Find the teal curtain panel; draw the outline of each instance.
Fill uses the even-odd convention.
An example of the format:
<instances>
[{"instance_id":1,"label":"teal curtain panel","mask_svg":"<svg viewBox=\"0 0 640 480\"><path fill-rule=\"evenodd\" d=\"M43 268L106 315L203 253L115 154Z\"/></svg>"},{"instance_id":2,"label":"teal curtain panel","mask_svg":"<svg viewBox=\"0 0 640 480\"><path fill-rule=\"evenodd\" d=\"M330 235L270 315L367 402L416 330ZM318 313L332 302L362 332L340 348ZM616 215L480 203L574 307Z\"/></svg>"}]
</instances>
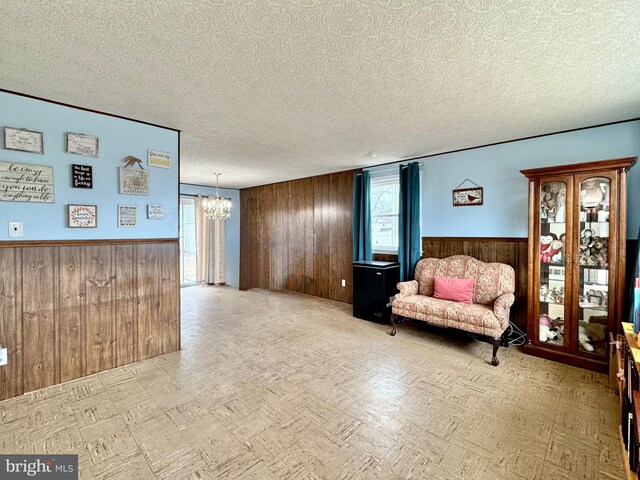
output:
<instances>
[{"instance_id":1,"label":"teal curtain panel","mask_svg":"<svg viewBox=\"0 0 640 480\"><path fill-rule=\"evenodd\" d=\"M353 202L353 261L372 260L371 222L370 201L370 178L368 170L354 175Z\"/></svg>"},{"instance_id":2,"label":"teal curtain panel","mask_svg":"<svg viewBox=\"0 0 640 480\"><path fill-rule=\"evenodd\" d=\"M400 265L400 281L406 281L414 278L415 267L421 255L420 220L420 190L419 167L418 162L412 162L406 165L400 165L400 191L399 214L399 235L398 258Z\"/></svg>"}]
</instances>

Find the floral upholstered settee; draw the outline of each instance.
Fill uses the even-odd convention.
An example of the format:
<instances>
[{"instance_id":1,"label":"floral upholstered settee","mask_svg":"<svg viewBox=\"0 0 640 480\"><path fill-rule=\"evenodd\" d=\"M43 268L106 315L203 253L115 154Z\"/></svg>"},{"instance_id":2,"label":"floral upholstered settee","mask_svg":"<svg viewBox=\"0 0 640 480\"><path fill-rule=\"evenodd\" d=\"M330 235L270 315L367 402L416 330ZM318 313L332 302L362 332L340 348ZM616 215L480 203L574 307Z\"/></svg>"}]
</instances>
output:
<instances>
[{"instance_id":1,"label":"floral upholstered settee","mask_svg":"<svg viewBox=\"0 0 640 480\"><path fill-rule=\"evenodd\" d=\"M484 263L472 257L461 255L457 255L441 259L423 258L417 263L415 271L415 280L397 283L398 292L392 304L392 335L396 335L396 320L399 316L423 321L440 326L454 328L477 334L485 335L491 338L493 346L492 364L497 366L499 362L496 355L501 338L509 323L509 310L515 299L515 271L511 266L499 263ZM473 279L472 303L462 303L455 301L434 298L434 277L441 277L459 279Z\"/></svg>"}]
</instances>

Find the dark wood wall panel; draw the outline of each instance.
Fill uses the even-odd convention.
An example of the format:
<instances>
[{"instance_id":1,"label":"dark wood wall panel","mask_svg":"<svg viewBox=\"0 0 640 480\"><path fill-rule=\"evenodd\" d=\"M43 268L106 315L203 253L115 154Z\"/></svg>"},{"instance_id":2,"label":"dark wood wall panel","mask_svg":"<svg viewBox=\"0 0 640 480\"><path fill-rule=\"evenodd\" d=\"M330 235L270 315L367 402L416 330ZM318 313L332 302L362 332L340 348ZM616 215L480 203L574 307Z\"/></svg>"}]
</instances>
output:
<instances>
[{"instance_id":1,"label":"dark wood wall panel","mask_svg":"<svg viewBox=\"0 0 640 480\"><path fill-rule=\"evenodd\" d=\"M85 373L88 375L115 367L114 356L114 308L115 304L113 300L114 294L113 290L115 274L112 261L112 246L89 246L84 249L84 263L87 269L85 278L86 298L86 318L91 320L86 322L85 333Z\"/></svg>"},{"instance_id":2,"label":"dark wood wall panel","mask_svg":"<svg viewBox=\"0 0 640 480\"><path fill-rule=\"evenodd\" d=\"M159 336L160 332L159 317L160 291L160 276L161 268L159 256L160 252L159 245L149 245L142 248L137 247L138 253L137 277L138 317L138 352L140 360L158 356L160 351L160 343Z\"/></svg>"},{"instance_id":3,"label":"dark wood wall panel","mask_svg":"<svg viewBox=\"0 0 640 480\"><path fill-rule=\"evenodd\" d=\"M52 247L40 247L42 248L24 249L23 254L22 272L23 282L22 288L23 348L23 377L24 391L30 391L50 386L56 383L56 363L55 358L57 334L55 326L54 311L56 302L54 298L54 281L56 277L54 270L56 248Z\"/></svg>"},{"instance_id":4,"label":"dark wood wall panel","mask_svg":"<svg viewBox=\"0 0 640 480\"><path fill-rule=\"evenodd\" d=\"M160 247L161 270L160 299L162 300L159 305L161 330L159 335L160 341L160 352L166 352L180 350L179 298L180 294L179 275L179 248L178 244L162 244Z\"/></svg>"},{"instance_id":5,"label":"dark wood wall panel","mask_svg":"<svg viewBox=\"0 0 640 480\"><path fill-rule=\"evenodd\" d=\"M285 183L272 184L272 203L274 208L271 211L272 218L271 225L271 270L274 274L271 277L271 290L277 290L286 289L288 282L288 251L289 247L288 210L289 201L288 196L288 185Z\"/></svg>"},{"instance_id":6,"label":"dark wood wall panel","mask_svg":"<svg viewBox=\"0 0 640 480\"><path fill-rule=\"evenodd\" d=\"M177 240L165 241L150 240L145 243L116 241L112 244L103 242L76 244L14 246L0 244L0 345L9 348L9 365L0 367L0 400L41 388L180 349L179 294L179 253Z\"/></svg>"},{"instance_id":7,"label":"dark wood wall panel","mask_svg":"<svg viewBox=\"0 0 640 480\"><path fill-rule=\"evenodd\" d=\"M23 394L22 337L22 296L20 290L22 283L22 251L17 249L0 249L0 345L8 349L9 364L0 368L0 400Z\"/></svg>"},{"instance_id":8,"label":"dark wood wall panel","mask_svg":"<svg viewBox=\"0 0 640 480\"><path fill-rule=\"evenodd\" d=\"M259 254L258 249L258 220L257 189L253 188L240 191L240 208L241 212L240 217L241 239L240 272L239 287L242 291L248 289L258 284L258 258Z\"/></svg>"},{"instance_id":9,"label":"dark wood wall panel","mask_svg":"<svg viewBox=\"0 0 640 480\"><path fill-rule=\"evenodd\" d=\"M354 170L241 190L241 244L240 289L259 288L274 290L288 290L351 303L352 209L352 188ZM343 278L347 282L345 288L340 284Z\"/></svg>"},{"instance_id":10,"label":"dark wood wall panel","mask_svg":"<svg viewBox=\"0 0 640 480\"><path fill-rule=\"evenodd\" d=\"M476 258L484 262L494 262L510 264L516 271L515 303L511 310L510 318L521 330L526 331L527 296L527 269L528 261L527 238L467 238L422 237L422 257L442 258L453 255L468 255Z\"/></svg>"},{"instance_id":11,"label":"dark wood wall panel","mask_svg":"<svg viewBox=\"0 0 640 480\"><path fill-rule=\"evenodd\" d=\"M136 280L135 269L136 261L134 245L114 245L114 264L115 268L114 289L116 297L115 317L116 343L116 352L115 367L135 362L138 357L137 352L137 324L135 320L137 316Z\"/></svg>"},{"instance_id":12,"label":"dark wood wall panel","mask_svg":"<svg viewBox=\"0 0 640 480\"><path fill-rule=\"evenodd\" d=\"M306 178L289 182L288 205L297 205L297 208L288 210L289 250L289 272L287 290L309 294L314 294L314 266L313 262L314 226L314 210L313 179Z\"/></svg>"},{"instance_id":13,"label":"dark wood wall panel","mask_svg":"<svg viewBox=\"0 0 640 480\"><path fill-rule=\"evenodd\" d=\"M330 266L330 221L329 217L330 205L330 175L313 178L314 188L314 280L315 287L314 290L314 295L325 298L330 298L331 271Z\"/></svg>"},{"instance_id":14,"label":"dark wood wall panel","mask_svg":"<svg viewBox=\"0 0 640 480\"><path fill-rule=\"evenodd\" d=\"M83 250L73 247L60 247L58 251L59 277L59 294L58 307L60 312L58 325L60 382L64 382L84 376L84 346L85 342L83 328L85 316L84 307L86 292L82 268L83 262L82 258Z\"/></svg>"},{"instance_id":15,"label":"dark wood wall panel","mask_svg":"<svg viewBox=\"0 0 640 480\"><path fill-rule=\"evenodd\" d=\"M352 257L353 253L352 240L353 218L353 174L348 175L340 174L331 174L330 219L330 252L331 256L330 287L330 298L348 303L352 303ZM346 287L342 287L341 280L346 279Z\"/></svg>"},{"instance_id":16,"label":"dark wood wall panel","mask_svg":"<svg viewBox=\"0 0 640 480\"><path fill-rule=\"evenodd\" d=\"M398 255L396 254L384 254L374 253L373 256L373 261L394 262L398 262Z\"/></svg>"}]
</instances>

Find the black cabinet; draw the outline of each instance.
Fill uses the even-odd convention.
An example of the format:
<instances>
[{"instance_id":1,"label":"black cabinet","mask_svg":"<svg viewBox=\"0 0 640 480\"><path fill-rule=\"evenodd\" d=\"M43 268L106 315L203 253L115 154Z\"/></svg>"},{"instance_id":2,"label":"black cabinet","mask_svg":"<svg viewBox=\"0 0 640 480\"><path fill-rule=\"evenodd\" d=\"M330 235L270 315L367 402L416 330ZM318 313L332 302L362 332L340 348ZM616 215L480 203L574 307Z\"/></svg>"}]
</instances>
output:
<instances>
[{"instance_id":1,"label":"black cabinet","mask_svg":"<svg viewBox=\"0 0 640 480\"><path fill-rule=\"evenodd\" d=\"M397 292L396 285L399 281L399 262L366 261L353 262L353 315L358 318L388 322L391 314L390 300Z\"/></svg>"}]
</instances>

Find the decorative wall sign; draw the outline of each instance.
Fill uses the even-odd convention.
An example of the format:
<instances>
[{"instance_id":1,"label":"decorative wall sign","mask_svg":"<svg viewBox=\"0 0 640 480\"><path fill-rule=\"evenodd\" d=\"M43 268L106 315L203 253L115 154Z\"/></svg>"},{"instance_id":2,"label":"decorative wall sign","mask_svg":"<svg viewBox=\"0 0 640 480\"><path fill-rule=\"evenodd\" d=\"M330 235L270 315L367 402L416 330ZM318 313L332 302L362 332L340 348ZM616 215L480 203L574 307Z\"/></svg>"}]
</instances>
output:
<instances>
[{"instance_id":1,"label":"decorative wall sign","mask_svg":"<svg viewBox=\"0 0 640 480\"><path fill-rule=\"evenodd\" d=\"M70 204L68 207L68 226L71 228L95 228L97 225L97 205L76 205Z\"/></svg>"},{"instance_id":2,"label":"decorative wall sign","mask_svg":"<svg viewBox=\"0 0 640 480\"><path fill-rule=\"evenodd\" d=\"M483 188L468 179L466 179L452 191L453 197L453 206L479 206L483 204ZM465 182L469 182L475 186L472 188L460 188Z\"/></svg>"},{"instance_id":3,"label":"decorative wall sign","mask_svg":"<svg viewBox=\"0 0 640 480\"><path fill-rule=\"evenodd\" d=\"M55 199L54 195L53 168L49 166L4 162L0 161L0 201L54 203Z\"/></svg>"},{"instance_id":4,"label":"decorative wall sign","mask_svg":"<svg viewBox=\"0 0 640 480\"><path fill-rule=\"evenodd\" d=\"M98 157L98 147L99 141L98 137L89 136L83 134L67 132L66 135L66 153L70 153L85 156Z\"/></svg>"},{"instance_id":5,"label":"decorative wall sign","mask_svg":"<svg viewBox=\"0 0 640 480\"><path fill-rule=\"evenodd\" d=\"M149 172L144 170L125 167L119 167L119 194L138 195L149 195Z\"/></svg>"},{"instance_id":6,"label":"decorative wall sign","mask_svg":"<svg viewBox=\"0 0 640 480\"><path fill-rule=\"evenodd\" d=\"M168 153L152 150L148 150L148 165L151 166L163 168L170 168L171 162L171 155Z\"/></svg>"},{"instance_id":7,"label":"decorative wall sign","mask_svg":"<svg viewBox=\"0 0 640 480\"><path fill-rule=\"evenodd\" d=\"M23 151L33 153L43 154L43 133L39 132L4 126L4 149Z\"/></svg>"},{"instance_id":8,"label":"decorative wall sign","mask_svg":"<svg viewBox=\"0 0 640 480\"><path fill-rule=\"evenodd\" d=\"M86 188L90 189L93 188L92 177L92 167L87 165L72 164L72 188Z\"/></svg>"},{"instance_id":9,"label":"decorative wall sign","mask_svg":"<svg viewBox=\"0 0 640 480\"><path fill-rule=\"evenodd\" d=\"M163 205L157 204L151 204L147 206L147 213L148 219L162 219L164 215L163 209Z\"/></svg>"},{"instance_id":10,"label":"decorative wall sign","mask_svg":"<svg viewBox=\"0 0 640 480\"><path fill-rule=\"evenodd\" d=\"M118 227L137 227L137 205L118 205Z\"/></svg>"}]
</instances>

